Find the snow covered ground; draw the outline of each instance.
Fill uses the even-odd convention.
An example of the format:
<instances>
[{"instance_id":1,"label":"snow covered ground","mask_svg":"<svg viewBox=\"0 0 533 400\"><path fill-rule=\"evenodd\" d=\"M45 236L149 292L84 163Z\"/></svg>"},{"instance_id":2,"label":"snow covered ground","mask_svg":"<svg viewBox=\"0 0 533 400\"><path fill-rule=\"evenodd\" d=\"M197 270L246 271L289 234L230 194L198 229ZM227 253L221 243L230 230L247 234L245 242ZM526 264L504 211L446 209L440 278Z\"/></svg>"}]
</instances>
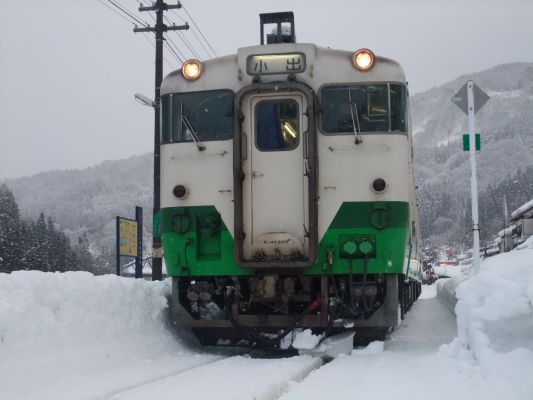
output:
<instances>
[{"instance_id":1,"label":"snow covered ground","mask_svg":"<svg viewBox=\"0 0 533 400\"><path fill-rule=\"evenodd\" d=\"M85 273L48 274L37 272L19 272L8 275L0 274L0 400L37 399L105 399L124 400L176 398L215 399L307 399L371 397L375 399L440 399L533 400L533 336L533 248L492 257L483 262L480 273L462 282L457 289L456 317L436 296L435 286L425 286L420 297L397 330L384 342L374 342L366 348L353 350L325 364L320 358L306 355L283 359L257 359L225 352L202 351L170 333L165 322L167 283L120 278L112 276L95 277ZM302 334L302 341L308 342L308 334Z\"/></svg>"}]
</instances>

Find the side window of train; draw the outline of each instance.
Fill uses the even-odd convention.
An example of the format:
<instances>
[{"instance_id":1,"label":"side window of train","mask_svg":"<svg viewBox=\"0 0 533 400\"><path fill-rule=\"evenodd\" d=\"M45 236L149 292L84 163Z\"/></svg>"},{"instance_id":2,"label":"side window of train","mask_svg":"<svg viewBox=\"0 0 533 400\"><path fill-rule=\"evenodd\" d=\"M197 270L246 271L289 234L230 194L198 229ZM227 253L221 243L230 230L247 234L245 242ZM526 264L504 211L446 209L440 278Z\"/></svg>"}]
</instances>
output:
<instances>
[{"instance_id":1,"label":"side window of train","mask_svg":"<svg viewBox=\"0 0 533 400\"><path fill-rule=\"evenodd\" d=\"M255 139L256 147L261 151L269 151L292 150L298 147L300 138L299 125L299 110L298 103L291 99L281 99L279 100L266 100L258 102L255 108Z\"/></svg>"},{"instance_id":2,"label":"side window of train","mask_svg":"<svg viewBox=\"0 0 533 400\"><path fill-rule=\"evenodd\" d=\"M161 96L161 143L191 142L195 136L199 141L211 141L232 139L233 135L233 119L232 110L234 95L230 90L216 90L199 92L179 93Z\"/></svg>"},{"instance_id":3,"label":"side window of train","mask_svg":"<svg viewBox=\"0 0 533 400\"><path fill-rule=\"evenodd\" d=\"M378 83L378 84L345 85L325 86L320 91L322 111L321 127L323 133L327 135L334 135L353 134L354 131L363 133L376 132L406 132L406 109L405 86L397 84Z\"/></svg>"}]
</instances>

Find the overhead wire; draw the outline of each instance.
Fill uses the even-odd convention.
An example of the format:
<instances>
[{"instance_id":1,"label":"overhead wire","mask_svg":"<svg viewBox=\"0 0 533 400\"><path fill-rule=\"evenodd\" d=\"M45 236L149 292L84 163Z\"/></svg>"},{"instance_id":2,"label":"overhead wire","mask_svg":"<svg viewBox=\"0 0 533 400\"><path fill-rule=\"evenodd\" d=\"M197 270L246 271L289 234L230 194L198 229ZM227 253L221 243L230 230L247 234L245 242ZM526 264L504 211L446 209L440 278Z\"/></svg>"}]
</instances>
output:
<instances>
[{"instance_id":1,"label":"overhead wire","mask_svg":"<svg viewBox=\"0 0 533 400\"><path fill-rule=\"evenodd\" d=\"M172 70L176 69L176 68L163 54L163 59ZM153 43L151 39L149 37L145 32L142 32L143 35L150 44L155 48L155 43Z\"/></svg>"},{"instance_id":2,"label":"overhead wire","mask_svg":"<svg viewBox=\"0 0 533 400\"><path fill-rule=\"evenodd\" d=\"M200 57L198 53L190 43L184 36L180 31L175 31L177 35L189 50L193 56L194 57L199 59ZM174 25L174 22L167 17L168 16L164 16L165 21L170 25ZM186 59L191 57L184 57Z\"/></svg>"},{"instance_id":3,"label":"overhead wire","mask_svg":"<svg viewBox=\"0 0 533 400\"><path fill-rule=\"evenodd\" d=\"M148 27L149 26L146 22L141 20L137 17L130 11L120 4L115 0L106 0L110 3L127 15L136 22L144 27Z\"/></svg>"},{"instance_id":4,"label":"overhead wire","mask_svg":"<svg viewBox=\"0 0 533 400\"><path fill-rule=\"evenodd\" d=\"M182 64L184 61L177 53L173 47L166 41L164 41L164 43L167 47Z\"/></svg>"},{"instance_id":5,"label":"overhead wire","mask_svg":"<svg viewBox=\"0 0 533 400\"><path fill-rule=\"evenodd\" d=\"M166 41L168 47L172 48L172 46L174 47L177 52L182 56L180 57L178 57L181 63L182 62L183 63L187 58L175 43L169 36L167 33L164 37L167 42Z\"/></svg>"},{"instance_id":6,"label":"overhead wire","mask_svg":"<svg viewBox=\"0 0 533 400\"><path fill-rule=\"evenodd\" d=\"M197 27L195 25L191 25L189 30L192 32L196 39L196 40L200 45L202 47L208 58L212 58L212 52L210 52L208 48L204 45L204 43L200 38L196 32ZM185 22L187 22L184 18L179 15L175 10L170 10L175 16ZM216 55L214 52L213 55L214 53L216 57Z\"/></svg>"},{"instance_id":7,"label":"overhead wire","mask_svg":"<svg viewBox=\"0 0 533 400\"><path fill-rule=\"evenodd\" d=\"M104 2L104 0L97 0L98 2L109 9L123 19L129 23L135 25L135 24L132 20L127 17L122 13L121 13L114 8Z\"/></svg>"},{"instance_id":8,"label":"overhead wire","mask_svg":"<svg viewBox=\"0 0 533 400\"><path fill-rule=\"evenodd\" d=\"M168 35L168 33L164 34L164 38L165 42L164 43L174 56L179 62L183 63L187 58L179 49L179 48L172 40ZM150 16L154 23L157 23L156 18L152 15L154 14L149 13ZM147 2L144 1L146 0L140 0L140 5L147 6Z\"/></svg>"},{"instance_id":9,"label":"overhead wire","mask_svg":"<svg viewBox=\"0 0 533 400\"><path fill-rule=\"evenodd\" d=\"M104 0L96 0L101 4L116 14L127 22L135 26L137 21L138 24L140 20L131 18L128 13L121 12L107 4ZM145 32L141 32L144 38L149 42L151 46L155 48L155 45ZM175 65L173 65L164 55L163 58L167 65L172 69L176 69ZM144 21L143 26L149 26ZM184 62L178 57L177 57L180 62ZM107 0L108 3L112 1Z\"/></svg>"},{"instance_id":10,"label":"overhead wire","mask_svg":"<svg viewBox=\"0 0 533 400\"><path fill-rule=\"evenodd\" d=\"M217 54L212 47L207 39L202 32L198 26L183 4L182 3L182 7L185 12L190 19L192 23L197 29L198 31L205 41L215 56L216 58L217 56Z\"/></svg>"}]
</instances>

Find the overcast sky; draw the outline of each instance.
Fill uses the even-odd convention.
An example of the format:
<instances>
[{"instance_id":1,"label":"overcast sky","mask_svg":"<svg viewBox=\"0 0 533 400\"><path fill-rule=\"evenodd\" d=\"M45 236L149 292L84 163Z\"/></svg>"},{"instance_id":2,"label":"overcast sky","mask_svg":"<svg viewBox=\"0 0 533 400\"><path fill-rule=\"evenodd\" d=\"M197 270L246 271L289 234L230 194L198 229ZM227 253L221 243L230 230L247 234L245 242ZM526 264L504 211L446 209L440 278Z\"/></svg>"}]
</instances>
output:
<instances>
[{"instance_id":1,"label":"overcast sky","mask_svg":"<svg viewBox=\"0 0 533 400\"><path fill-rule=\"evenodd\" d=\"M132 25L96 0L0 0L0 180L56 169L84 168L105 160L119 159L150 151L153 147L153 111L135 102L132 95L138 91L153 97L154 71L153 37L132 33ZM462 74L486 69L501 63L533 60L533 0L375 0L369 1L349 0L282 0L247 1L227 0L182 0L183 4L219 56L234 53L238 47L259 44L259 12L295 11L297 40L347 50L369 47L378 54L395 59L404 66L412 93L420 92L453 79ZM149 13L137 13L138 2L130 0L117 0L121 4L152 24ZM166 48L165 74L182 64ZM183 34L204 60L207 56L191 31ZM166 13L178 25L191 19L182 9L176 13ZM174 31L170 36L187 58L191 53Z\"/></svg>"}]
</instances>

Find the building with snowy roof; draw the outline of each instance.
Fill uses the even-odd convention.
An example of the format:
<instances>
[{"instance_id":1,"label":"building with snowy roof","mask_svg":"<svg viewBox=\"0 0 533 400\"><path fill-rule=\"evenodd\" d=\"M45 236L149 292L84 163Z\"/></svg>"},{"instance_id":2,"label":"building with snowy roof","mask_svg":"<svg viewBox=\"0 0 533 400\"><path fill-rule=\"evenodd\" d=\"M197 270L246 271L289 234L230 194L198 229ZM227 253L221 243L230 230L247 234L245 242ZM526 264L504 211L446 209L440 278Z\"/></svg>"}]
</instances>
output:
<instances>
[{"instance_id":1,"label":"building with snowy roof","mask_svg":"<svg viewBox=\"0 0 533 400\"><path fill-rule=\"evenodd\" d=\"M525 203L511 213L511 220L513 224L499 232L498 235L502 240L499 242L500 252L504 252L509 251L522 243L532 236L533 236L533 198L531 200Z\"/></svg>"}]
</instances>

